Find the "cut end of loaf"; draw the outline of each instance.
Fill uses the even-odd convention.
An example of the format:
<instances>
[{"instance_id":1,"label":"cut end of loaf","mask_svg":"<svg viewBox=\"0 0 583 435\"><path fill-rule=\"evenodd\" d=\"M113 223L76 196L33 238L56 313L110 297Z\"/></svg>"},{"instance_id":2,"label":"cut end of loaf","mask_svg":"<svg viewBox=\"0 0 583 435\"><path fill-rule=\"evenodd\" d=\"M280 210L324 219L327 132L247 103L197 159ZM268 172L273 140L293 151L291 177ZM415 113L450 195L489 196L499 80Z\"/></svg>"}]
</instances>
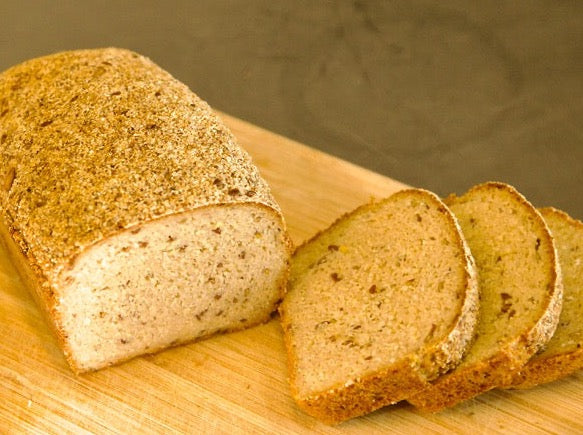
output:
<instances>
[{"instance_id":1,"label":"cut end of loaf","mask_svg":"<svg viewBox=\"0 0 583 435\"><path fill-rule=\"evenodd\" d=\"M128 229L87 249L60 276L62 291L57 295L56 316L68 361L77 372L95 370L141 354L154 352L166 347L195 340L216 333L242 329L269 319L283 293L287 271L289 246L278 215L268 208L249 205L207 206L191 212L170 216Z\"/></svg>"}]
</instances>

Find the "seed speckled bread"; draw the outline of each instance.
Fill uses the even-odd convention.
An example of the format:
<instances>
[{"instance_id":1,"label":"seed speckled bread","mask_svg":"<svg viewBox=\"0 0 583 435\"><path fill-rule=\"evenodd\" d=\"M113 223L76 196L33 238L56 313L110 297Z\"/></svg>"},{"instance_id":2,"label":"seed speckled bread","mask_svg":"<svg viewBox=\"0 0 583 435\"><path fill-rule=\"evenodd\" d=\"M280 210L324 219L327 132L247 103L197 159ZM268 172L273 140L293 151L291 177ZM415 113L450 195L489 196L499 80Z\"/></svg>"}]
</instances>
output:
<instances>
[{"instance_id":1,"label":"seed speckled bread","mask_svg":"<svg viewBox=\"0 0 583 435\"><path fill-rule=\"evenodd\" d=\"M0 74L0 202L3 237L40 305L46 312L73 371L80 372L98 369L139 355L220 332L237 330L268 320L283 294L289 266L290 244L280 210L267 185L231 133L206 104L182 84L146 58L125 50L113 48L65 52L27 61Z\"/></svg>"},{"instance_id":2,"label":"seed speckled bread","mask_svg":"<svg viewBox=\"0 0 583 435\"><path fill-rule=\"evenodd\" d=\"M476 320L478 300L477 280L473 262L455 219L440 199L428 191L411 189L399 192L384 200L367 204L346 215L297 249L293 257L288 292L280 308L281 320L289 357L291 391L296 401L306 412L331 425L404 399L424 386L427 382L457 364L473 336Z\"/></svg>"},{"instance_id":3,"label":"seed speckled bread","mask_svg":"<svg viewBox=\"0 0 583 435\"><path fill-rule=\"evenodd\" d=\"M428 388L408 399L413 405L427 411L435 412L494 388L506 385L511 381L514 375L551 337L558 323L562 300L562 287L557 255L551 235L542 217L530 203L512 187L501 183L486 183L474 187L461 197L451 196L445 201L457 218L477 265L480 294L480 317L475 341L458 367L434 381Z\"/></svg>"},{"instance_id":4,"label":"seed speckled bread","mask_svg":"<svg viewBox=\"0 0 583 435\"><path fill-rule=\"evenodd\" d=\"M583 222L574 219L562 211L552 208L546 208L539 210L553 234L558 252L562 272L564 291L562 311L556 331L542 352L532 357L513 379L510 388L528 388L541 384L551 382L566 376L583 367Z\"/></svg>"}]
</instances>

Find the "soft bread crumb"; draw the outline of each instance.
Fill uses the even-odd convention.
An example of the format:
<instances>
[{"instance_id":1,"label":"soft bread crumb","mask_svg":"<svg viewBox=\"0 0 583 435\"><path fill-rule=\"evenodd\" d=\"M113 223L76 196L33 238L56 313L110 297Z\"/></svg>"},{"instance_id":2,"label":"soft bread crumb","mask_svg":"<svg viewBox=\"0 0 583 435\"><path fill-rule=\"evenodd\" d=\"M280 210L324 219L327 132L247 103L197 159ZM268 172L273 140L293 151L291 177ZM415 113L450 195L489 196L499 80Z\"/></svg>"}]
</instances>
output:
<instances>
[{"instance_id":1,"label":"soft bread crumb","mask_svg":"<svg viewBox=\"0 0 583 435\"><path fill-rule=\"evenodd\" d=\"M476 340L459 366L449 373L439 378L424 390L407 400L423 410L435 412L494 388L506 385L512 377L551 337L557 325L562 301L562 287L557 257L552 238L543 219L530 203L512 187L501 183L486 183L475 187L461 197L451 196L445 200L458 219L477 265L480 291L480 313Z\"/></svg>"},{"instance_id":2,"label":"soft bread crumb","mask_svg":"<svg viewBox=\"0 0 583 435\"><path fill-rule=\"evenodd\" d=\"M329 423L337 423L403 399L422 388L426 383L457 363L473 336L478 300L473 263L453 216L436 196L423 190L408 190L396 194L383 201L366 205L345 216L299 248L293 256L289 290L280 310L290 361L292 393L301 407L309 413Z\"/></svg>"},{"instance_id":3,"label":"soft bread crumb","mask_svg":"<svg viewBox=\"0 0 583 435\"><path fill-rule=\"evenodd\" d=\"M244 205L219 207L208 207L146 223L107 239L83 253L70 268L62 273L59 300L55 308L63 329L69 331L67 339L76 367L81 371L94 370L118 361L217 333L242 329L266 320L281 298L287 264L285 241L276 216L270 211Z\"/></svg>"},{"instance_id":4,"label":"soft bread crumb","mask_svg":"<svg viewBox=\"0 0 583 435\"><path fill-rule=\"evenodd\" d=\"M583 327L581 323L583 316L583 222L574 219L564 212L553 208L545 208L540 211L550 229L555 241L561 266L564 290L563 306L557 328L553 336L542 351L531 358L528 362L513 379L509 388L527 388L554 381L569 375L583 366Z\"/></svg>"}]
</instances>

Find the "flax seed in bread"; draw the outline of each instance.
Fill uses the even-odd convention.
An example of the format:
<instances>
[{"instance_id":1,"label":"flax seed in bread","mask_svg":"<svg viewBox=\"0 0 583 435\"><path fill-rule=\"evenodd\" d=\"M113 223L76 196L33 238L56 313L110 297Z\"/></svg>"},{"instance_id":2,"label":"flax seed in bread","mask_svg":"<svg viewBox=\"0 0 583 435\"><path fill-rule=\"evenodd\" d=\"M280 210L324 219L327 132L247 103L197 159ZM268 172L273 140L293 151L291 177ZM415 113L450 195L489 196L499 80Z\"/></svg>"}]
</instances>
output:
<instances>
[{"instance_id":1,"label":"flax seed in bread","mask_svg":"<svg viewBox=\"0 0 583 435\"><path fill-rule=\"evenodd\" d=\"M474 265L454 217L438 197L426 191L413 189L399 192L384 200L365 205L342 217L331 226L298 248L293 257L288 292L280 308L281 320L289 356L291 390L296 401L307 413L332 424L367 413L406 398L423 387L430 380L457 364L473 335L476 318L478 298Z\"/></svg>"},{"instance_id":2,"label":"flax seed in bread","mask_svg":"<svg viewBox=\"0 0 583 435\"><path fill-rule=\"evenodd\" d=\"M537 385L554 381L566 376L583 367L583 327L582 323L583 315L583 222L576 220L564 212L553 208L545 208L540 211L550 229L555 241L561 266L564 290L563 306L558 325L554 335L542 351L533 357L528 362L512 380L510 388L528 388Z\"/></svg>"},{"instance_id":3,"label":"flax seed in bread","mask_svg":"<svg viewBox=\"0 0 583 435\"><path fill-rule=\"evenodd\" d=\"M129 51L114 48L66 52L31 60L0 74L0 176L2 180L0 203L3 235L41 307L45 310L72 369L78 372L98 369L138 355L221 332L241 329L268 319L284 292L290 250L282 215L265 181L226 127L202 99L149 60Z\"/></svg>"},{"instance_id":4,"label":"flax seed in bread","mask_svg":"<svg viewBox=\"0 0 583 435\"><path fill-rule=\"evenodd\" d=\"M478 323L476 340L458 367L439 378L423 391L407 400L421 409L434 412L451 406L496 387L506 385L514 375L551 337L558 322L562 300L562 290L559 265L552 237L542 217L532 205L512 187L501 183L486 183L474 187L461 197L451 196L445 201L458 219L477 266L480 292L480 319Z\"/></svg>"}]
</instances>

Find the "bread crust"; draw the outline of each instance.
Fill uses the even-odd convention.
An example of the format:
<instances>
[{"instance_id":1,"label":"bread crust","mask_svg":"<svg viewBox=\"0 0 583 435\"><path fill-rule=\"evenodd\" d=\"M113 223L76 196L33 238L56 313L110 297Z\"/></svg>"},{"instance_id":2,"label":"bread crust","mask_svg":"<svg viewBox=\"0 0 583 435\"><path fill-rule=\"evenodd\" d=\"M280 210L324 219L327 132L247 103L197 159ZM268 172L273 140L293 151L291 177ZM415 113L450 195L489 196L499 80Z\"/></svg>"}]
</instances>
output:
<instances>
[{"instance_id":1,"label":"bread crust","mask_svg":"<svg viewBox=\"0 0 583 435\"><path fill-rule=\"evenodd\" d=\"M386 200L394 199L400 196L420 196L433 203L445 217L457 246L463 254L465 265L465 293L462 307L445 338L441 340L436 339L428 343L426 347L414 355L410 355L375 373L369 373L355 379L347 379L345 383L306 397L301 396L296 386L295 375L297 371L297 364L292 324L285 311L285 301L279 308L287 352L292 396L304 411L328 424L337 424L348 419L362 415L405 399L426 386L428 382L457 364L474 338L479 302L477 278L474 261L463 237L458 223L454 216L440 199L433 193L423 189L405 189L394 194ZM373 201L343 215L325 230L321 231L297 248L297 252L341 222L361 211L374 205ZM293 287L293 277L288 285Z\"/></svg>"},{"instance_id":2,"label":"bread crust","mask_svg":"<svg viewBox=\"0 0 583 435\"><path fill-rule=\"evenodd\" d=\"M574 351L549 357L540 357L530 362L516 374L505 388L516 389L526 389L555 381L570 375L583 367L583 347Z\"/></svg>"},{"instance_id":3,"label":"bread crust","mask_svg":"<svg viewBox=\"0 0 583 435\"><path fill-rule=\"evenodd\" d=\"M246 152L240 148L235 138L209 106L185 86L145 57L124 49L107 48L64 52L26 61L0 74L0 155L2 188L0 192L0 224L2 237L33 295L49 321L72 369L79 371L67 345L58 310L60 274L74 263L79 254L99 243L143 223L209 207L221 207L245 204L269 210L283 230L286 249L291 255L292 246L281 211L268 186ZM283 296L287 271L280 284Z\"/></svg>"},{"instance_id":4,"label":"bread crust","mask_svg":"<svg viewBox=\"0 0 583 435\"><path fill-rule=\"evenodd\" d=\"M540 244L548 247L547 254L551 257L550 274L550 283L542 308L543 313L537 322L499 349L497 353L488 359L469 366L462 365L439 378L424 390L408 399L411 404L426 412L438 412L496 387L505 387L511 383L514 376L532 355L542 348L551 338L557 326L562 306L562 278L557 253L549 228L540 214L515 188L507 184L498 182L486 182L470 189L464 196L478 193L483 190L496 189L505 190L517 201L529 210L543 234L546 242ZM457 196L453 194L444 199L447 205L457 200Z\"/></svg>"}]
</instances>

